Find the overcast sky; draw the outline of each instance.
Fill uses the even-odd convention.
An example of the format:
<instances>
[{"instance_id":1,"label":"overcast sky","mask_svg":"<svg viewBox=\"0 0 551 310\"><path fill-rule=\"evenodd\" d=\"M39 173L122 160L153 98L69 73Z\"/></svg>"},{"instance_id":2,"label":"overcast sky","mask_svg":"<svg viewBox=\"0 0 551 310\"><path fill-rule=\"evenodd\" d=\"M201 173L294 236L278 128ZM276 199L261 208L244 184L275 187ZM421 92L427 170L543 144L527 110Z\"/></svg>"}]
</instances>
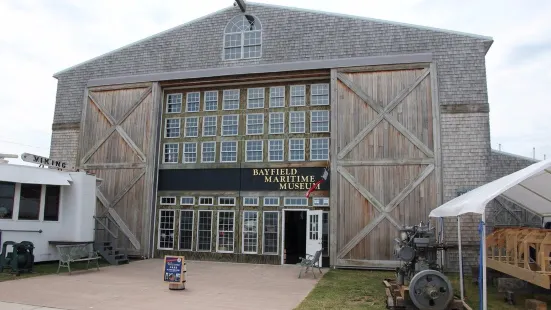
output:
<instances>
[{"instance_id":1,"label":"overcast sky","mask_svg":"<svg viewBox=\"0 0 551 310\"><path fill-rule=\"evenodd\" d=\"M0 153L20 154L26 152L48 156L57 82L52 76L56 72L125 45L231 5L234 0L204 0L200 1L164 0L98 0L92 1L68 0L0 0ZM490 112L492 147L496 149L500 143L503 151L532 157L532 148L536 147L536 159L543 159L544 154L551 157L551 100L549 95L551 84L551 0L520 1L498 0L450 0L446 1L438 0L341 0L337 1L323 0L256 0L260 2L362 16L493 36L495 42L486 57Z\"/></svg>"}]
</instances>

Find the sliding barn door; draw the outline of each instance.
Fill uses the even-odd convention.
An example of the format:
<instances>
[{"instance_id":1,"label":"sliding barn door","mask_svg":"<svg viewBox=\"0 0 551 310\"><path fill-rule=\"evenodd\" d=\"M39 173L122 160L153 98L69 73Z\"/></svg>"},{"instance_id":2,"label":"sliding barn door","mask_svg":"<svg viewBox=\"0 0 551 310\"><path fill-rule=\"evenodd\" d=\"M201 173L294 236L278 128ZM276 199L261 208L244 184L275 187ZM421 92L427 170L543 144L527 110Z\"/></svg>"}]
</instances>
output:
<instances>
[{"instance_id":1,"label":"sliding barn door","mask_svg":"<svg viewBox=\"0 0 551 310\"><path fill-rule=\"evenodd\" d=\"M360 266L378 268L389 268L397 264L393 255L393 241L398 235L398 229L405 225L415 225L422 221L427 222L429 212L440 202L439 131L438 109L433 99L432 70L427 66L403 70L367 71L368 69L346 69L332 70L332 152L332 207L336 207L331 218L337 229L333 237L334 258L333 263L338 266Z\"/></svg>"},{"instance_id":2,"label":"sliding barn door","mask_svg":"<svg viewBox=\"0 0 551 310\"><path fill-rule=\"evenodd\" d=\"M96 214L100 216L109 214L119 227L120 233L115 246L126 249L130 254L147 255L150 229L150 219L153 201L155 158L157 142L157 128L159 104L155 104L155 98L160 96L158 84L147 84L93 88L88 89L84 101L79 154L79 165L103 180L97 191L98 206Z\"/></svg>"}]
</instances>

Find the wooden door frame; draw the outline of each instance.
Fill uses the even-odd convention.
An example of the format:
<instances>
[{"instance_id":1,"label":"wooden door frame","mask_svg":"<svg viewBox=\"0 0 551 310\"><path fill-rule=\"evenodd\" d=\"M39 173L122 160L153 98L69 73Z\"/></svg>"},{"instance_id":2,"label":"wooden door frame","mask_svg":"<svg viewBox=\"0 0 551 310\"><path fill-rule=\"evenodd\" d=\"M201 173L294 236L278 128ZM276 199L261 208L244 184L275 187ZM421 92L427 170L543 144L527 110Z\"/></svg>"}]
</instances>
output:
<instances>
[{"instance_id":1,"label":"wooden door frame","mask_svg":"<svg viewBox=\"0 0 551 310\"><path fill-rule=\"evenodd\" d=\"M330 84L331 126L330 150L333 155L330 159L330 173L334 176L342 175L343 170L340 166L353 165L371 165L375 164L384 165L405 163L405 160L397 161L382 160L378 161L342 161L345 155L355 147L378 124L385 119L430 158L426 162L422 160L412 161L411 164L429 164L424 170L386 206L371 204L379 210L381 219L388 218L388 213L394 208L434 170L435 175L437 206L442 205L443 191L440 127L440 114L438 93L437 65L433 62L420 64L394 65L379 67L331 68ZM433 138L434 150L432 151L400 124L392 116L386 117L390 112L430 74L431 88L431 104L433 116ZM423 73L414 82L401 92L384 108L379 105L360 89L356 88L342 73L399 70L406 69L424 69ZM338 84L339 80L354 92L370 107L378 114L348 145L338 152L337 148L338 130ZM341 259L370 232L363 235L374 219L341 249L337 249L337 242L339 227L339 218L342 211L338 204L339 177L333 177L330 192L330 215L329 223L330 228L329 235L330 265L334 268L338 266L367 266L386 269L396 267L397 261L376 261ZM353 178L343 176L370 202L377 202L363 186L354 186Z\"/></svg>"}]
</instances>

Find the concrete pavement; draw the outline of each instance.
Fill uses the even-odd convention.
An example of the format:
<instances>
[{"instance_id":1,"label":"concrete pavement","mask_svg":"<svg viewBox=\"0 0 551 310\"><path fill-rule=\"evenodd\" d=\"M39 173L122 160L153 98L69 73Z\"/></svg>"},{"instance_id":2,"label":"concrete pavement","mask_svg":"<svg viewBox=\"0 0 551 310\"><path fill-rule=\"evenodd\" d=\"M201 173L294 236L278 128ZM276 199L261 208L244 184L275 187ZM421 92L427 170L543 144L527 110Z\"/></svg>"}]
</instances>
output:
<instances>
[{"instance_id":1,"label":"concrete pavement","mask_svg":"<svg viewBox=\"0 0 551 310\"><path fill-rule=\"evenodd\" d=\"M76 272L72 274L50 275L3 282L0 283L0 303L0 310L42 310L51 309L78 310L90 309L113 310L149 310L175 308L184 309L293 309L304 299L317 282L310 273L301 279L297 278L299 270L297 266L279 266L191 261L187 262L187 282L185 291L170 291L167 284L162 281L163 260L158 259L133 262L129 265L102 267L99 272L92 268L88 271ZM5 302L20 304L9 304Z\"/></svg>"}]
</instances>

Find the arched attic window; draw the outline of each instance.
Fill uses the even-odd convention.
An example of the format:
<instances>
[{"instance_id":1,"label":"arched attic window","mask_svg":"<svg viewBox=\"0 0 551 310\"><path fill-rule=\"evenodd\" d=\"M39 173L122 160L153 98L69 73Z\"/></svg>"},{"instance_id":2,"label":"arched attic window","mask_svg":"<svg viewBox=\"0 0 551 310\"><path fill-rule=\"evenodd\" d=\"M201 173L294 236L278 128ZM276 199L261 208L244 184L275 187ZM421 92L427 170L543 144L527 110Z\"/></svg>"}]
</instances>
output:
<instances>
[{"instance_id":1,"label":"arched attic window","mask_svg":"<svg viewBox=\"0 0 551 310\"><path fill-rule=\"evenodd\" d=\"M225 29L224 36L224 60L246 59L253 58L257 58L261 57L262 29L261 22L256 18L251 15L238 15L231 19Z\"/></svg>"}]
</instances>

